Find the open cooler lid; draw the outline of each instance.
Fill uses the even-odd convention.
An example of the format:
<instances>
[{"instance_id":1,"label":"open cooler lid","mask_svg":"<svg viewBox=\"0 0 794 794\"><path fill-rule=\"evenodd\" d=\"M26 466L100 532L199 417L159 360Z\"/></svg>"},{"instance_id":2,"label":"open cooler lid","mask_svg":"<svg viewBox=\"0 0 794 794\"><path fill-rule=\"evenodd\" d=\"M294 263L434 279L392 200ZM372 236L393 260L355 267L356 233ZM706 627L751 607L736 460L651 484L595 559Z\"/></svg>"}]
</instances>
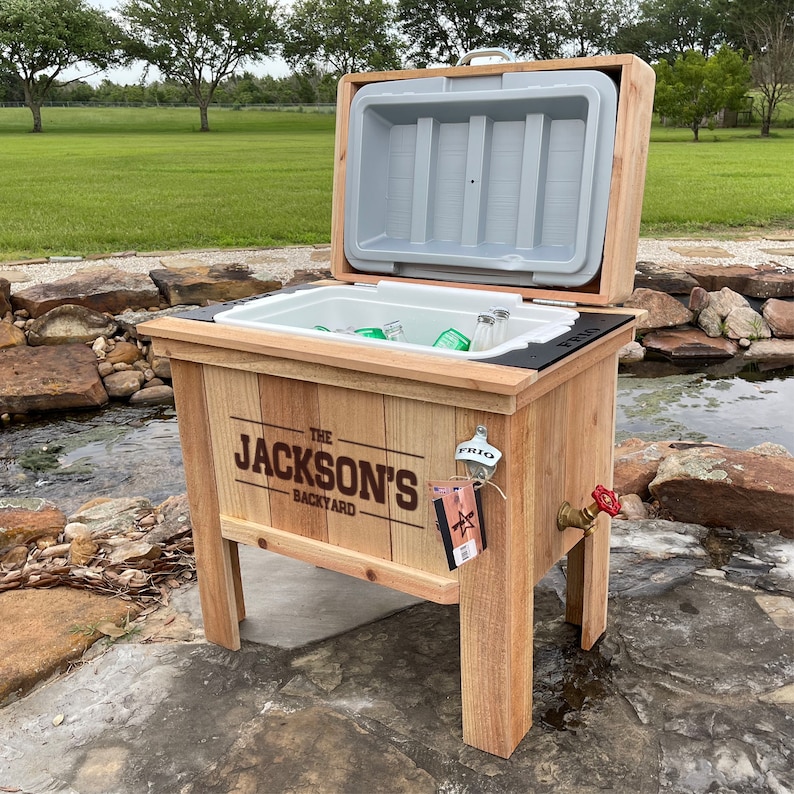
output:
<instances>
[{"instance_id":1,"label":"open cooler lid","mask_svg":"<svg viewBox=\"0 0 794 794\"><path fill-rule=\"evenodd\" d=\"M429 77L368 84L356 93L350 109L345 210L344 252L354 269L389 275L520 286L580 286L590 281L601 265L611 179L618 90L611 78L596 70L569 72L518 72L478 77Z\"/></svg>"},{"instance_id":2,"label":"open cooler lid","mask_svg":"<svg viewBox=\"0 0 794 794\"><path fill-rule=\"evenodd\" d=\"M655 79L652 68L632 55L346 75L339 84L332 240L332 270L338 280L370 282L384 278L519 292L524 298L603 306L627 299L632 289Z\"/></svg>"}]
</instances>

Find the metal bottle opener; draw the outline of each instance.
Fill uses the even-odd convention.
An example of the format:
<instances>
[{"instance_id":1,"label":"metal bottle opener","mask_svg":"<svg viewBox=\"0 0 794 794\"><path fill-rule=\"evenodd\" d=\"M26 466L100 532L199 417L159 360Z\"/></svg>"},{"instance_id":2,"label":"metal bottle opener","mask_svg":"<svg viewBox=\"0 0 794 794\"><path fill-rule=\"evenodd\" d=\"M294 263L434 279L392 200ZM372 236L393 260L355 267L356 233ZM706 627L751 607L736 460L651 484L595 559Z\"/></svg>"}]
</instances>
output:
<instances>
[{"instance_id":1,"label":"metal bottle opener","mask_svg":"<svg viewBox=\"0 0 794 794\"><path fill-rule=\"evenodd\" d=\"M487 442L487 430L486 426L478 425L475 434L470 440L461 443L456 447L455 460L464 462L470 477L484 483L489 481L494 474L498 463L502 456L501 451Z\"/></svg>"}]
</instances>

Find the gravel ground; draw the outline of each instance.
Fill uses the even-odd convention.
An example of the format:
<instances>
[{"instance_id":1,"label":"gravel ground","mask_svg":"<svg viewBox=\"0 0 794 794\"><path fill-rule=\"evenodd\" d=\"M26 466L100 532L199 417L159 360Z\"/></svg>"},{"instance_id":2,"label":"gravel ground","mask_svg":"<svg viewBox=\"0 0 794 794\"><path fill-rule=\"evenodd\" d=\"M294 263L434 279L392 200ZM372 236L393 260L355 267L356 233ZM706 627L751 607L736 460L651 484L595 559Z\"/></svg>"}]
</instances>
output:
<instances>
[{"instance_id":1,"label":"gravel ground","mask_svg":"<svg viewBox=\"0 0 794 794\"><path fill-rule=\"evenodd\" d=\"M641 238L638 245L637 260L676 265L703 263L721 266L730 265L746 265L756 267L762 265L775 265L794 271L794 231L768 238L735 240L647 239ZM717 249L729 255L708 256L707 253L716 253ZM688 255L682 254L679 250L688 250Z\"/></svg>"},{"instance_id":2,"label":"gravel ground","mask_svg":"<svg viewBox=\"0 0 794 794\"><path fill-rule=\"evenodd\" d=\"M0 263L0 277L10 280L12 293L39 283L52 282L72 274L80 269L110 265L129 272L145 273L166 266L183 266L200 263L205 264L237 263L247 265L256 276L288 281L296 270L322 271L329 268L330 247L324 246L299 246L269 249L219 250L136 253L78 260L65 257L54 257L45 263ZM735 240L639 239L637 260L673 265L704 263L717 266L734 265L775 265L794 272L794 231L767 238ZM673 249L686 249L690 255L685 255Z\"/></svg>"}]
</instances>

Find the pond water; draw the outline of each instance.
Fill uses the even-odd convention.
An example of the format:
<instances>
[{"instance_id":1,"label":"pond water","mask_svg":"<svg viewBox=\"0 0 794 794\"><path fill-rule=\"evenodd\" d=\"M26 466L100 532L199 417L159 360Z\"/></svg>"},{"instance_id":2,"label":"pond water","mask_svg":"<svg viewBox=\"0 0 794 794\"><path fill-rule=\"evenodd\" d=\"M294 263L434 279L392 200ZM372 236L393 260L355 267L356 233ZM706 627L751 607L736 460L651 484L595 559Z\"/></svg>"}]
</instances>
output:
<instances>
[{"instance_id":1,"label":"pond water","mask_svg":"<svg viewBox=\"0 0 794 794\"><path fill-rule=\"evenodd\" d=\"M168 497L186 491L176 416L173 409L112 406L104 409L13 425L0 432L0 495L19 497L41 497L50 500L68 514L93 497L145 496L157 505Z\"/></svg>"},{"instance_id":2,"label":"pond water","mask_svg":"<svg viewBox=\"0 0 794 794\"><path fill-rule=\"evenodd\" d=\"M619 373L616 421L616 441L635 436L648 440L670 439L714 442L738 449L745 449L765 441L780 443L794 454L794 370L790 368L767 373L745 371L726 376L707 371L684 373L672 364L660 362L646 362L623 370Z\"/></svg>"},{"instance_id":3,"label":"pond water","mask_svg":"<svg viewBox=\"0 0 794 794\"><path fill-rule=\"evenodd\" d=\"M101 410L16 424L0 431L0 496L46 498L68 513L93 497L145 496L157 505L171 495L185 492L185 485L177 423L173 409L112 406ZM672 365L649 362L619 373L617 404L617 441L634 436L649 440L673 439L716 442L741 450L765 441L775 441L794 453L794 368L770 373L746 372L727 376L706 371L686 372Z\"/></svg>"}]
</instances>

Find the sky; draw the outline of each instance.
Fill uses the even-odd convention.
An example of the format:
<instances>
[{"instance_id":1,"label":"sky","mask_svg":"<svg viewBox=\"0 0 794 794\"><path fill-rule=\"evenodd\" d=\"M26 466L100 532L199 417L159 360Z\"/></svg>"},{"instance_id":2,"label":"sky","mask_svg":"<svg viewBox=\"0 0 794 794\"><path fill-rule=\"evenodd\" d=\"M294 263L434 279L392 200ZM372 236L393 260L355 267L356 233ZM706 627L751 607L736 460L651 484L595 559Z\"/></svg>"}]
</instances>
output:
<instances>
[{"instance_id":1,"label":"sky","mask_svg":"<svg viewBox=\"0 0 794 794\"><path fill-rule=\"evenodd\" d=\"M64 71L59 79L68 80L78 78L83 79L91 85L98 86L105 78L119 85L128 85L137 84L143 75L146 64L140 62L136 62L127 68L109 69L99 73L91 74L92 67L85 65L81 68L72 68ZM254 64L249 63L237 72L248 71L258 76L270 75L274 77L283 77L289 75L291 71L285 62L279 59L268 58ZM160 79L160 72L154 67L150 67L146 80L147 84Z\"/></svg>"},{"instance_id":2,"label":"sky","mask_svg":"<svg viewBox=\"0 0 794 794\"><path fill-rule=\"evenodd\" d=\"M64 71L61 79L68 80L79 78L84 79L93 86L98 85L104 78L120 85L128 85L137 84L143 76L146 64L142 62L134 62L130 67L121 69L109 69L93 75L90 65L82 64L80 68L74 68ZM291 70L281 58L268 58L256 63L248 63L242 68L258 76L270 75L274 77L283 77L290 74ZM98 8L110 13L120 4L121 0L87 0L88 5ZM150 83L160 79L161 75L155 67L150 67L145 82Z\"/></svg>"}]
</instances>

